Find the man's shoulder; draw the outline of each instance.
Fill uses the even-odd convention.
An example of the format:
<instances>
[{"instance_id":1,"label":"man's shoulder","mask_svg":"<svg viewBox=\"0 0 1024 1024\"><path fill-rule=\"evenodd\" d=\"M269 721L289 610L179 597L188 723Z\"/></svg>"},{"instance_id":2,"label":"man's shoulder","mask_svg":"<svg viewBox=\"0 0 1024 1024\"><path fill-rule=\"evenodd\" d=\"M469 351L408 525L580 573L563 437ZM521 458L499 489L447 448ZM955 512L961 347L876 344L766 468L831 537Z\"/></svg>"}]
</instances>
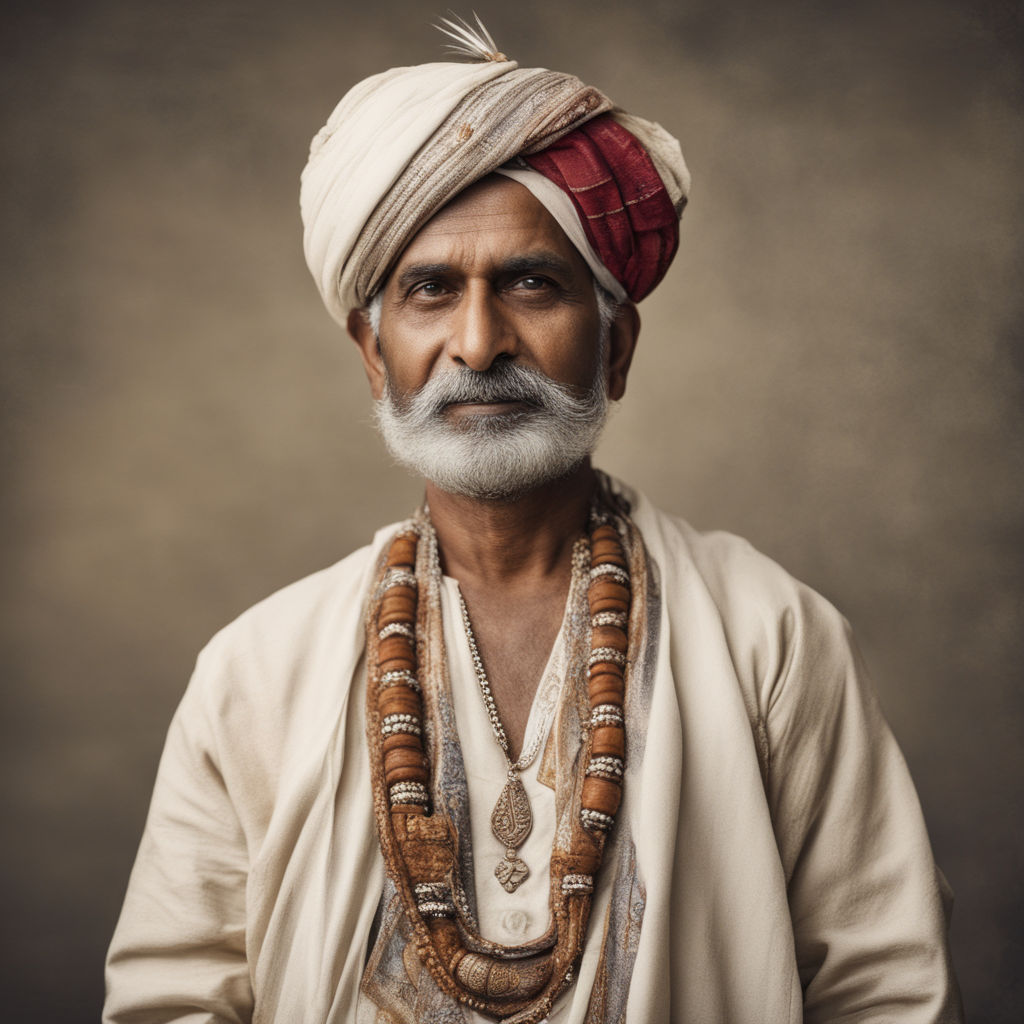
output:
<instances>
[{"instance_id":1,"label":"man's shoulder","mask_svg":"<svg viewBox=\"0 0 1024 1024\"><path fill-rule=\"evenodd\" d=\"M769 556L760 551L747 539L725 530L700 530L681 517L664 512L654 507L648 499L633 492L634 518L649 552L661 571L664 584L670 587L697 581L716 598L716 603L730 604L738 602L769 608L784 608L810 600L829 603Z\"/></svg>"},{"instance_id":2,"label":"man's shoulder","mask_svg":"<svg viewBox=\"0 0 1024 1024\"><path fill-rule=\"evenodd\" d=\"M314 652L321 637L332 634L339 638L361 635L363 609L382 546L400 524L393 524L379 530L372 541L333 564L287 585L254 604L217 632L200 654L200 664L214 662L223 667L272 667L281 663L307 657Z\"/></svg>"},{"instance_id":3,"label":"man's shoulder","mask_svg":"<svg viewBox=\"0 0 1024 1024\"><path fill-rule=\"evenodd\" d=\"M662 596L668 606L669 617L678 626L690 619L699 620L701 629L709 629L711 616L735 657L784 661L795 644L807 644L845 654L849 643L849 625L830 601L743 538L723 530L701 531L682 518L661 512L639 494L634 505L634 518L657 570Z\"/></svg>"},{"instance_id":4,"label":"man's shoulder","mask_svg":"<svg viewBox=\"0 0 1024 1024\"><path fill-rule=\"evenodd\" d=\"M841 698L844 684L856 656L847 620L828 600L742 538L725 531L700 532L683 519L661 513L641 498L634 507L634 517L657 573L665 620L673 638L672 651L683 652L691 647L719 651L731 667L755 726L786 692L792 700L808 700L816 706L833 707Z\"/></svg>"}]
</instances>

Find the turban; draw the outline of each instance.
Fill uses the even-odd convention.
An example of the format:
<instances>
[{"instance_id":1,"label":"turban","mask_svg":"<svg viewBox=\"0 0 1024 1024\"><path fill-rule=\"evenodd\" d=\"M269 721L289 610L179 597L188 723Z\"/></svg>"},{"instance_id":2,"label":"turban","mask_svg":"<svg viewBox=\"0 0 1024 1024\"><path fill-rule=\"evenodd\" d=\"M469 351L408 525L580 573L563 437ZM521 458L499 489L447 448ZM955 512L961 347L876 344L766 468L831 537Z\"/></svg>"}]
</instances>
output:
<instances>
[{"instance_id":1,"label":"turban","mask_svg":"<svg viewBox=\"0 0 1024 1024\"><path fill-rule=\"evenodd\" d=\"M661 279L675 251L679 219L689 188L689 176L677 141L659 126L615 108L606 96L573 76L544 69L525 69L504 58L475 63L444 62L392 69L359 82L342 99L311 143L309 160L302 174L300 198L306 260L329 313L343 325L351 308L365 305L383 285L393 265L421 227L461 191L495 170L522 183L545 205L589 264L599 282L619 299L639 300Z\"/></svg>"}]
</instances>

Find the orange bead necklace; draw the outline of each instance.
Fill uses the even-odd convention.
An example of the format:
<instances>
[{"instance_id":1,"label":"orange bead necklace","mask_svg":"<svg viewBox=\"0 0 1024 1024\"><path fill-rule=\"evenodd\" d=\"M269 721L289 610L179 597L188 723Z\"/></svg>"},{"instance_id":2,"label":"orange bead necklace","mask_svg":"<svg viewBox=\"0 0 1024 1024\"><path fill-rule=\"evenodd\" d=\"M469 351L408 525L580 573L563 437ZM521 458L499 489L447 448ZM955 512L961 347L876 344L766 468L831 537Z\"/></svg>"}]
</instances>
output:
<instances>
[{"instance_id":1,"label":"orange bead necklace","mask_svg":"<svg viewBox=\"0 0 1024 1024\"><path fill-rule=\"evenodd\" d=\"M614 515L603 508L592 511L589 537L580 544L581 568L588 573L587 598L590 616L590 653L586 669L590 717L582 726L583 747L573 791L578 810L572 816L571 838L566 850L553 849L551 861L551 926L545 937L524 947L500 946L477 935L459 896L460 869L456 838L450 816L436 808L430 789L431 767L424 738L431 695L429 681L420 679L420 633L427 613L419 599L421 582L440 575L433 529L424 513L391 541L370 610L367 632L368 693L367 727L378 832L386 869L401 898L418 955L441 990L472 1009L509 1024L536 1024L547 1015L555 999L569 984L584 941L596 876L621 799L625 752L624 700L628 665L628 628L631 599L629 563Z\"/></svg>"}]
</instances>

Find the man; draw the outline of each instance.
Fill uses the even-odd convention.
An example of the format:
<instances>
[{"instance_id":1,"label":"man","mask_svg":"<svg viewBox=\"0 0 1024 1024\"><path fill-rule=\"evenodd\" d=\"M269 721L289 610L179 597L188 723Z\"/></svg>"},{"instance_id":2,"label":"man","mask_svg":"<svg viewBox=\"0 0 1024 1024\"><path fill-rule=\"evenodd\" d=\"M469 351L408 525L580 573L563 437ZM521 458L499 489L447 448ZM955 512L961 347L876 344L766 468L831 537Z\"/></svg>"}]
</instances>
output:
<instances>
[{"instance_id":1,"label":"man","mask_svg":"<svg viewBox=\"0 0 1024 1024\"><path fill-rule=\"evenodd\" d=\"M108 963L107 1021L446 1022L638 1022L956 1021L961 1019L946 946L946 899L905 766L862 676L842 618L823 600L733 536L698 534L590 466L608 401L622 398L639 327L635 304L659 282L673 256L689 179L675 140L566 74L517 68L483 35L456 28L475 61L395 69L356 85L314 140L301 191L307 258L327 307L357 342L389 450L425 479L425 507L342 562L267 599L219 634L203 653L170 732L145 833Z\"/></svg>"}]
</instances>

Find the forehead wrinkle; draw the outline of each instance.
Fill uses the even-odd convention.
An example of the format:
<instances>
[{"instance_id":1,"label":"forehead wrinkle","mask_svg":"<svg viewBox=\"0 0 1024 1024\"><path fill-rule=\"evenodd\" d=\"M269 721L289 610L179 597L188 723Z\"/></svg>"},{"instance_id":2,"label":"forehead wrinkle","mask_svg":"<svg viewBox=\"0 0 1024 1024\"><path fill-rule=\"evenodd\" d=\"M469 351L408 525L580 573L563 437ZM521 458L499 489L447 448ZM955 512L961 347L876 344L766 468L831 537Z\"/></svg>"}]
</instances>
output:
<instances>
[{"instance_id":1,"label":"forehead wrinkle","mask_svg":"<svg viewBox=\"0 0 1024 1024\"><path fill-rule=\"evenodd\" d=\"M434 251L435 246L449 246L463 250L470 246L474 248L484 245L488 247L517 245L527 249L537 246L550 249L550 232L544 230L543 223L524 223L524 218L517 216L482 216L475 215L462 218L462 224L430 223L416 236L405 251L405 255L412 253L414 259L418 259L415 254L418 250ZM562 234L561 229L554 225L558 233ZM520 239L518 243L513 241L514 237Z\"/></svg>"},{"instance_id":2,"label":"forehead wrinkle","mask_svg":"<svg viewBox=\"0 0 1024 1024\"><path fill-rule=\"evenodd\" d=\"M510 255L495 261L493 269L501 273L523 273L531 271L571 272L572 268L570 261L563 255L551 250L539 249ZM401 268L397 278L400 283L425 276L446 275L458 269L455 263L447 260L435 261L424 260L412 262Z\"/></svg>"},{"instance_id":3,"label":"forehead wrinkle","mask_svg":"<svg viewBox=\"0 0 1024 1024\"><path fill-rule=\"evenodd\" d=\"M518 183L500 179L480 188L480 183L469 188L436 213L420 229L409 244L411 248L419 240L426 237L459 234L475 234L492 229L506 234L512 231L545 234L552 229L562 235L561 229L541 203Z\"/></svg>"},{"instance_id":4,"label":"forehead wrinkle","mask_svg":"<svg viewBox=\"0 0 1024 1024\"><path fill-rule=\"evenodd\" d=\"M571 272L578 260L582 265L583 260L561 228L546 209L524 188L516 182L491 182L483 189L472 188L440 211L422 227L401 255L391 276L397 282L411 276L420 277L423 272L469 274L528 271L531 258L538 260L533 269Z\"/></svg>"},{"instance_id":5,"label":"forehead wrinkle","mask_svg":"<svg viewBox=\"0 0 1024 1024\"><path fill-rule=\"evenodd\" d=\"M393 279L398 289L403 289L427 278L449 278L453 276L510 276L534 273L549 273L570 278L574 273L574 264L571 257L547 248L539 248L505 254L482 254L477 250L469 260L446 254L444 259L430 258L433 254L425 254L424 260L415 259L398 267Z\"/></svg>"}]
</instances>

